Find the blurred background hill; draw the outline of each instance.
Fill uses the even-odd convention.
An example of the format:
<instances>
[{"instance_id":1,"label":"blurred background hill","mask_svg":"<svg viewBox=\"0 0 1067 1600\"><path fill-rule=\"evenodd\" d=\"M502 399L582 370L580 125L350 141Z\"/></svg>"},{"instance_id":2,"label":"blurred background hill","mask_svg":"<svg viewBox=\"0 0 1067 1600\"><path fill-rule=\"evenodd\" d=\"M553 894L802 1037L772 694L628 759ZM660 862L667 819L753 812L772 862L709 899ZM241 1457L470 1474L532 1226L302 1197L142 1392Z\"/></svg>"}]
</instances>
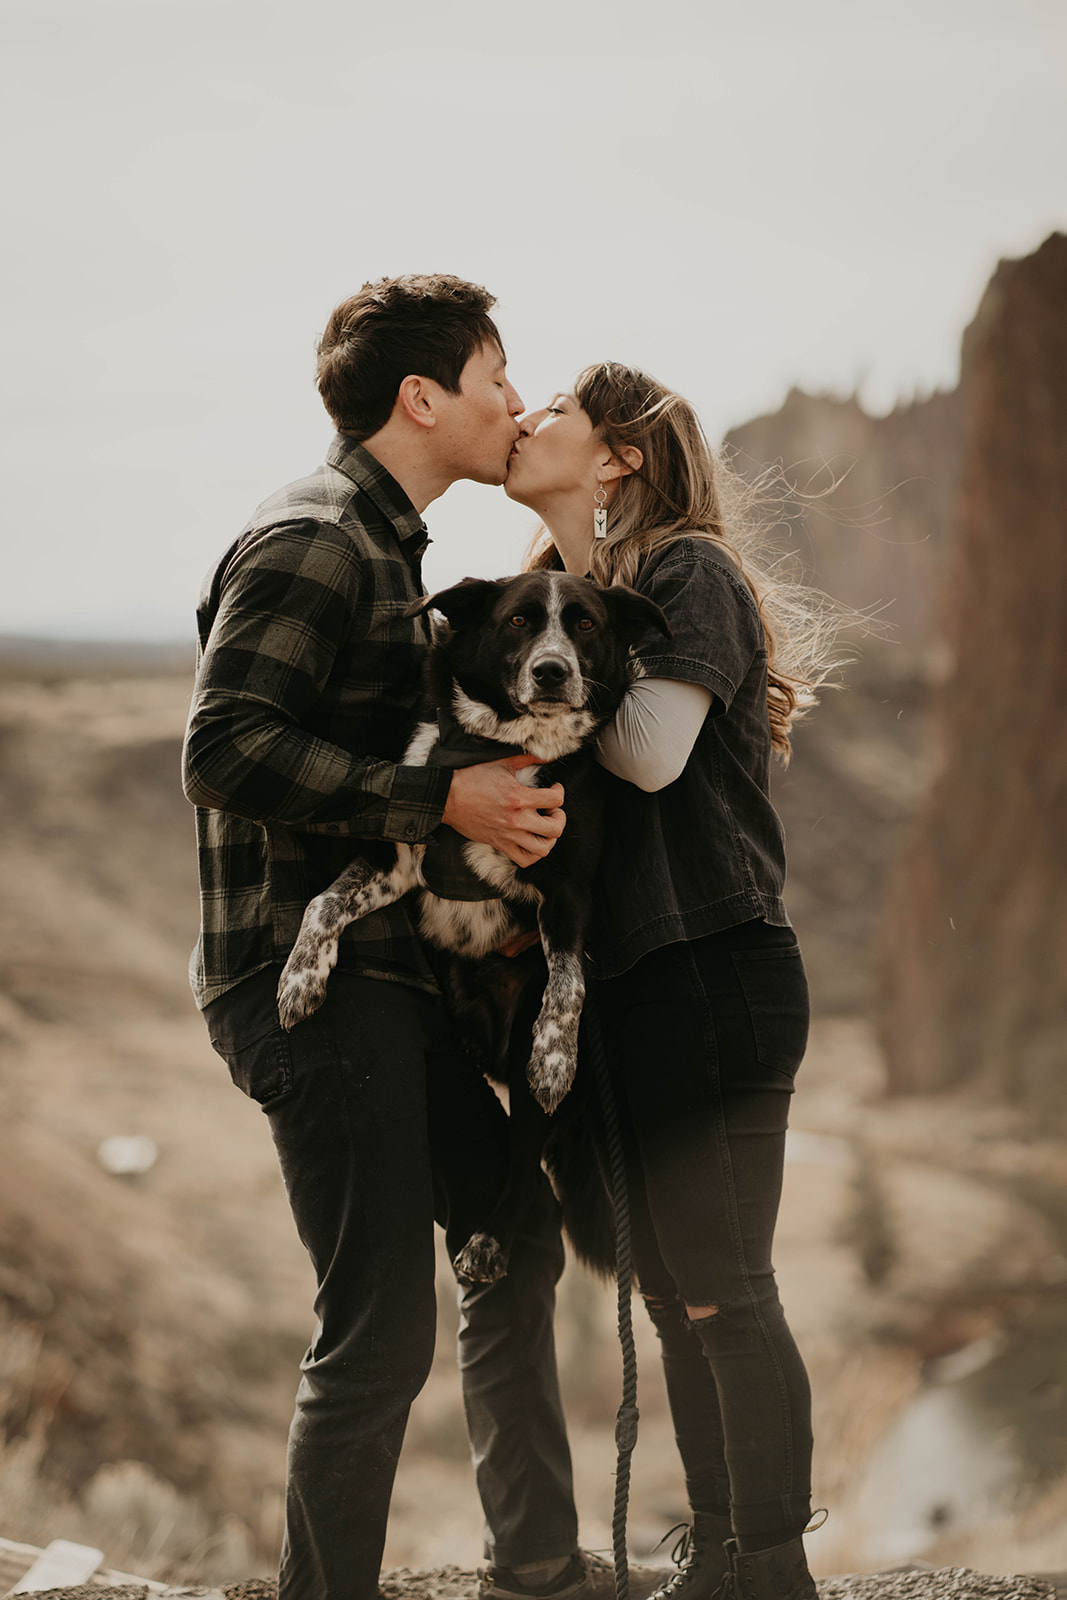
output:
<instances>
[{"instance_id":1,"label":"blurred background hill","mask_svg":"<svg viewBox=\"0 0 1067 1600\"><path fill-rule=\"evenodd\" d=\"M745 473L774 462L819 499L774 534L828 592L857 607L883 608L892 635L871 639L797 736L794 761L775 778L790 847L789 902L811 970L817 1018L796 1101L778 1259L784 1298L814 1376L819 1496L833 1517L809 1548L818 1571L857 1569L912 1555L995 1570L1067 1568L1067 1154L1063 1140L1067 949L1062 916L1067 765L1057 717L1067 690L1067 554L1064 471L1067 418L1067 238L1054 234L1034 255L999 267L965 340L961 385L872 417L855 400L791 391L780 410L734 430L727 441ZM179 790L178 754L192 679L192 650L6 639L0 647L0 1533L32 1543L63 1535L105 1545L108 1564L157 1576L231 1579L271 1569L276 1548L285 1440L297 1362L311 1331L311 1278L288 1216L265 1124L211 1053L184 978L198 915L191 813ZM481 1537L452 1356L453 1293L446 1267L439 1275L439 1359L414 1414L396 1491L387 1562L417 1566L477 1562ZM561 1292L560 1347L586 1544L609 1545L617 1363L612 1292L569 1267ZM650 1336L639 1310L642 1428L634 1469L632 1544L642 1554L686 1511ZM149 1136L160 1158L142 1175L116 1176L97 1159L100 1142L112 1134Z\"/></svg>"}]
</instances>

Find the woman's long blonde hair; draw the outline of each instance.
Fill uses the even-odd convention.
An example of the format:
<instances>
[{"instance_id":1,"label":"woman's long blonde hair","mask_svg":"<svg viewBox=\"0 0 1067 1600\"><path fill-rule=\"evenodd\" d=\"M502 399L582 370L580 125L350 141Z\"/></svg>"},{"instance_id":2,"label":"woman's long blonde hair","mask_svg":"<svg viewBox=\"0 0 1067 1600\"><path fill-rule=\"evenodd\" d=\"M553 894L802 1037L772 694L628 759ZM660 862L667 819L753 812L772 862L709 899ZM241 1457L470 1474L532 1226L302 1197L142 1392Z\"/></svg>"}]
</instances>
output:
<instances>
[{"instance_id":1,"label":"woman's long blonde hair","mask_svg":"<svg viewBox=\"0 0 1067 1600\"><path fill-rule=\"evenodd\" d=\"M817 690L841 662L833 650L840 627L854 619L825 595L797 581L785 571L788 558L767 550L770 526L781 521L783 500L790 487L774 468L752 485L741 479L710 446L691 404L638 369L612 362L588 366L577 378L572 393L598 434L617 457L628 446L642 451L642 467L620 478L610 509L607 536L595 542L589 573L599 584L632 584L644 559L654 550L682 537L707 539L724 547L738 568L757 604L766 640L768 659L768 711L773 749L788 761L791 725L817 702ZM547 530L540 529L525 562L528 568L551 567L559 561Z\"/></svg>"}]
</instances>

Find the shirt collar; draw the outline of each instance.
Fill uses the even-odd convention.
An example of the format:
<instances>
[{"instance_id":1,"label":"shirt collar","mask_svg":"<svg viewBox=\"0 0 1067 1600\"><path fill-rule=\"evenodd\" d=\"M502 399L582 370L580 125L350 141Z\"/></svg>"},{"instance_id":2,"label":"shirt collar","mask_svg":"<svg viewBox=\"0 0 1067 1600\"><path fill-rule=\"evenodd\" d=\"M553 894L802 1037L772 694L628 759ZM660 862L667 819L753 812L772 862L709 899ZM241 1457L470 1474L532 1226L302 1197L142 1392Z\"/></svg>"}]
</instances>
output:
<instances>
[{"instance_id":1,"label":"shirt collar","mask_svg":"<svg viewBox=\"0 0 1067 1600\"><path fill-rule=\"evenodd\" d=\"M339 433L334 438L327 453L327 463L347 476L365 492L379 510L393 525L399 543L406 554L419 555L429 542L428 531L422 518L399 483L362 445Z\"/></svg>"}]
</instances>

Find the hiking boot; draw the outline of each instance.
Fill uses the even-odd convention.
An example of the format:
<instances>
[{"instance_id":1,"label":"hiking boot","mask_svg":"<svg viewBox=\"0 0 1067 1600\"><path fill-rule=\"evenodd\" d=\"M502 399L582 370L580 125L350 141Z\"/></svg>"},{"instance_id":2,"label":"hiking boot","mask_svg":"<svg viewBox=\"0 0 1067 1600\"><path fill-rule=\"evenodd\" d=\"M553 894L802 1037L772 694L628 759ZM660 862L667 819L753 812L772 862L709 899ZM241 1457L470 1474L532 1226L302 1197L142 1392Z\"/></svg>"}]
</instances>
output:
<instances>
[{"instance_id":1,"label":"hiking boot","mask_svg":"<svg viewBox=\"0 0 1067 1600\"><path fill-rule=\"evenodd\" d=\"M727 1550L731 1565L731 1575L722 1600L740 1600L817 1600L816 1586L809 1572L802 1538L798 1536L787 1542L766 1550L742 1554L734 1540L728 1541Z\"/></svg>"},{"instance_id":2,"label":"hiking boot","mask_svg":"<svg viewBox=\"0 0 1067 1600\"><path fill-rule=\"evenodd\" d=\"M730 1571L729 1557L724 1546L733 1537L730 1518L697 1512L691 1526L679 1524L681 1535L670 1554L677 1570L651 1594L650 1600L713 1600Z\"/></svg>"}]
</instances>

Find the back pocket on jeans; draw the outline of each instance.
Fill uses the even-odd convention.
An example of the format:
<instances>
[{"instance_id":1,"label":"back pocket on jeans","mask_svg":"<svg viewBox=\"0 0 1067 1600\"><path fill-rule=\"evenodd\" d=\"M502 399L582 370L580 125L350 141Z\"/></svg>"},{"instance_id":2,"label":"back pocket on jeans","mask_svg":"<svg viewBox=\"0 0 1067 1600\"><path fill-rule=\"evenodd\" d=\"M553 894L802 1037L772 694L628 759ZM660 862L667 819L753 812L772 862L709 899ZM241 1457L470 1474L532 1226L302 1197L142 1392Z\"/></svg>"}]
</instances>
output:
<instances>
[{"instance_id":1,"label":"back pocket on jeans","mask_svg":"<svg viewBox=\"0 0 1067 1600\"><path fill-rule=\"evenodd\" d=\"M277 1033L272 1032L255 1042L235 1051L216 1049L226 1062L235 1085L264 1109L269 1109L289 1091L292 1085L291 1063L287 1040L279 1024Z\"/></svg>"},{"instance_id":2,"label":"back pocket on jeans","mask_svg":"<svg viewBox=\"0 0 1067 1600\"><path fill-rule=\"evenodd\" d=\"M243 982L206 1008L205 1015L212 1047L228 1066L233 1083L264 1109L269 1109L292 1088L292 1070L289 1040L277 1016L273 998L277 980L276 973L261 973Z\"/></svg>"},{"instance_id":3,"label":"back pocket on jeans","mask_svg":"<svg viewBox=\"0 0 1067 1600\"><path fill-rule=\"evenodd\" d=\"M732 959L745 1000L755 1041L757 1059L763 1065L791 1079L795 1076L806 1050L810 1015L808 985L799 946L789 950L733 950Z\"/></svg>"}]
</instances>

